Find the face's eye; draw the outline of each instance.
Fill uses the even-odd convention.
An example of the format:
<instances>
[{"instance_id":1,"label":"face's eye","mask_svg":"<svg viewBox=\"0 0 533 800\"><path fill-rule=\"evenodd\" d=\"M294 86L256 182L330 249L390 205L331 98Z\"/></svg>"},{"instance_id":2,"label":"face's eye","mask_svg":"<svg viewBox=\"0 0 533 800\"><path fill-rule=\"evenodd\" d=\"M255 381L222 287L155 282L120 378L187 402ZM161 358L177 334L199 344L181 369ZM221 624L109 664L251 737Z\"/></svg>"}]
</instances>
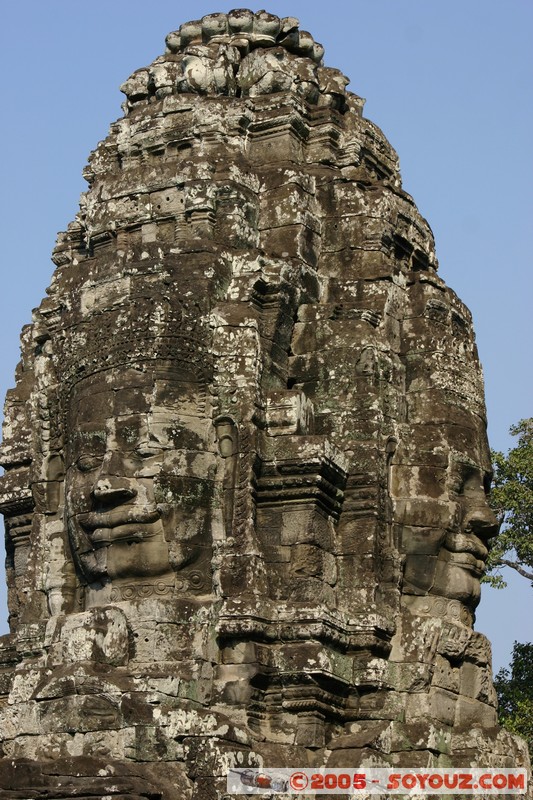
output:
<instances>
[{"instance_id":1,"label":"face's eye","mask_svg":"<svg viewBox=\"0 0 533 800\"><path fill-rule=\"evenodd\" d=\"M451 486L452 491L457 495L460 496L467 494L475 485L479 485L480 477L479 471L474 466L466 464L462 464L457 466L452 475Z\"/></svg>"},{"instance_id":2,"label":"face's eye","mask_svg":"<svg viewBox=\"0 0 533 800\"><path fill-rule=\"evenodd\" d=\"M491 477L490 473L484 472L474 466L464 466L462 472L454 490L458 497L466 500L471 499L476 499L476 501L487 495L490 489L491 481Z\"/></svg>"},{"instance_id":3,"label":"face's eye","mask_svg":"<svg viewBox=\"0 0 533 800\"><path fill-rule=\"evenodd\" d=\"M83 455L78 458L76 462L76 466L79 471L84 472L89 472L98 468L99 468L102 462L102 459L94 455Z\"/></svg>"},{"instance_id":4,"label":"face's eye","mask_svg":"<svg viewBox=\"0 0 533 800\"><path fill-rule=\"evenodd\" d=\"M465 480L464 475L458 473L453 476L451 481L450 486L452 493L459 496L464 493Z\"/></svg>"},{"instance_id":5,"label":"face's eye","mask_svg":"<svg viewBox=\"0 0 533 800\"><path fill-rule=\"evenodd\" d=\"M473 471L464 482L463 491L463 495L485 494L485 489L483 477L479 471Z\"/></svg>"},{"instance_id":6,"label":"face's eye","mask_svg":"<svg viewBox=\"0 0 533 800\"><path fill-rule=\"evenodd\" d=\"M136 456L142 459L147 459L155 456L161 453L162 448L158 443L149 441L151 442L145 442L139 443L134 452Z\"/></svg>"}]
</instances>

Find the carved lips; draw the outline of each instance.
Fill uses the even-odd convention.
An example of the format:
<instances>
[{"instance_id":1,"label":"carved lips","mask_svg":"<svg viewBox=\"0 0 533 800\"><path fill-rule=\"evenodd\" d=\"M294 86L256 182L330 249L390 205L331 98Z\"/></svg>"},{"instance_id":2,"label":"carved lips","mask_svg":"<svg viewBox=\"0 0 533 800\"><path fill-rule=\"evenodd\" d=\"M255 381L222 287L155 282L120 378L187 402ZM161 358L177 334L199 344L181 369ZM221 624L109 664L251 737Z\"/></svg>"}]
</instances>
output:
<instances>
[{"instance_id":1,"label":"carved lips","mask_svg":"<svg viewBox=\"0 0 533 800\"><path fill-rule=\"evenodd\" d=\"M454 534L448 533L444 542L446 560L454 565L468 570L478 577L483 574L488 551L484 544L477 536L458 533Z\"/></svg>"},{"instance_id":2,"label":"carved lips","mask_svg":"<svg viewBox=\"0 0 533 800\"><path fill-rule=\"evenodd\" d=\"M151 507L122 506L109 511L93 512L77 515L78 522L88 535L92 543L98 546L104 546L117 541L141 541L156 535L156 531L145 527L159 520L161 516L157 508Z\"/></svg>"}]
</instances>

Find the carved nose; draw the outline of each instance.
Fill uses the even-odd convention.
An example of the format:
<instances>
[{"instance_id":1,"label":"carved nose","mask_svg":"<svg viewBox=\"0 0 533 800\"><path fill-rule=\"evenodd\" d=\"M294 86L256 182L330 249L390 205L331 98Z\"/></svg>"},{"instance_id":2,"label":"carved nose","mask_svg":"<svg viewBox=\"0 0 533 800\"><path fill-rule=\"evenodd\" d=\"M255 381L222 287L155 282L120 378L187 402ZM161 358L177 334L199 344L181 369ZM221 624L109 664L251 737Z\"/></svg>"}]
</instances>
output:
<instances>
[{"instance_id":1,"label":"carved nose","mask_svg":"<svg viewBox=\"0 0 533 800\"><path fill-rule=\"evenodd\" d=\"M496 518L489 506L485 507L474 509L467 515L464 526L465 532L471 532L482 539L487 540L496 536L499 530L499 526Z\"/></svg>"},{"instance_id":2,"label":"carved nose","mask_svg":"<svg viewBox=\"0 0 533 800\"><path fill-rule=\"evenodd\" d=\"M115 502L123 502L136 496L136 491L127 485L119 478L105 477L97 480L93 488L92 493L94 498L100 501Z\"/></svg>"}]
</instances>

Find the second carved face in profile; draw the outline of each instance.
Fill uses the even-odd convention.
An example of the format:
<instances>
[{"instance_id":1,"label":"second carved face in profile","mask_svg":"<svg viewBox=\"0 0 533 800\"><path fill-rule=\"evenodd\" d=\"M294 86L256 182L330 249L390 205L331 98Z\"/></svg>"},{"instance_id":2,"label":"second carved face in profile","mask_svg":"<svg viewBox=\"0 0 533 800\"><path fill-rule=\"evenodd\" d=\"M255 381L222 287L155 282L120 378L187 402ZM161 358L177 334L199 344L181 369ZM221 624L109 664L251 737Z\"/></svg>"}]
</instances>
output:
<instances>
[{"instance_id":1,"label":"second carved face in profile","mask_svg":"<svg viewBox=\"0 0 533 800\"><path fill-rule=\"evenodd\" d=\"M490 475L474 461L472 452L470 458L464 456L462 461L454 461L450 454L448 469L432 469L434 479L423 498L415 494L398 502L400 529L400 549L404 557L403 593L413 595L431 595L459 601L472 611L478 605L480 597L480 579L483 574L488 553L487 542L498 533L498 525L487 498ZM420 485L416 492L423 493Z\"/></svg>"}]
</instances>

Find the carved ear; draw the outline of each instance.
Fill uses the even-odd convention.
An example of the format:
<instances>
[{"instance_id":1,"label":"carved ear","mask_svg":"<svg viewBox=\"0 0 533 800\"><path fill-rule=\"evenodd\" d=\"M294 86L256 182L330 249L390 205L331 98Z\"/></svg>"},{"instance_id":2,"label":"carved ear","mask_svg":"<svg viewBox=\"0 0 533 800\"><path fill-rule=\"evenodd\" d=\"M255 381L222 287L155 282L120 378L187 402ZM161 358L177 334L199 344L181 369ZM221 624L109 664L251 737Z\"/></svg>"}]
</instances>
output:
<instances>
[{"instance_id":1,"label":"carved ear","mask_svg":"<svg viewBox=\"0 0 533 800\"><path fill-rule=\"evenodd\" d=\"M46 481L61 481L64 477L64 463L62 455L63 454L55 452L48 455L46 459L45 470Z\"/></svg>"},{"instance_id":2,"label":"carved ear","mask_svg":"<svg viewBox=\"0 0 533 800\"><path fill-rule=\"evenodd\" d=\"M32 483L32 492L34 499L36 509L46 514L53 514L57 513L59 507L61 494L60 489L60 485L64 478L64 464L62 455L58 452L49 454L45 459L43 466L43 480Z\"/></svg>"},{"instance_id":3,"label":"carved ear","mask_svg":"<svg viewBox=\"0 0 533 800\"><path fill-rule=\"evenodd\" d=\"M225 459L234 455L238 452L238 429L233 419L228 416L219 416L214 421L219 451L220 455Z\"/></svg>"}]
</instances>

